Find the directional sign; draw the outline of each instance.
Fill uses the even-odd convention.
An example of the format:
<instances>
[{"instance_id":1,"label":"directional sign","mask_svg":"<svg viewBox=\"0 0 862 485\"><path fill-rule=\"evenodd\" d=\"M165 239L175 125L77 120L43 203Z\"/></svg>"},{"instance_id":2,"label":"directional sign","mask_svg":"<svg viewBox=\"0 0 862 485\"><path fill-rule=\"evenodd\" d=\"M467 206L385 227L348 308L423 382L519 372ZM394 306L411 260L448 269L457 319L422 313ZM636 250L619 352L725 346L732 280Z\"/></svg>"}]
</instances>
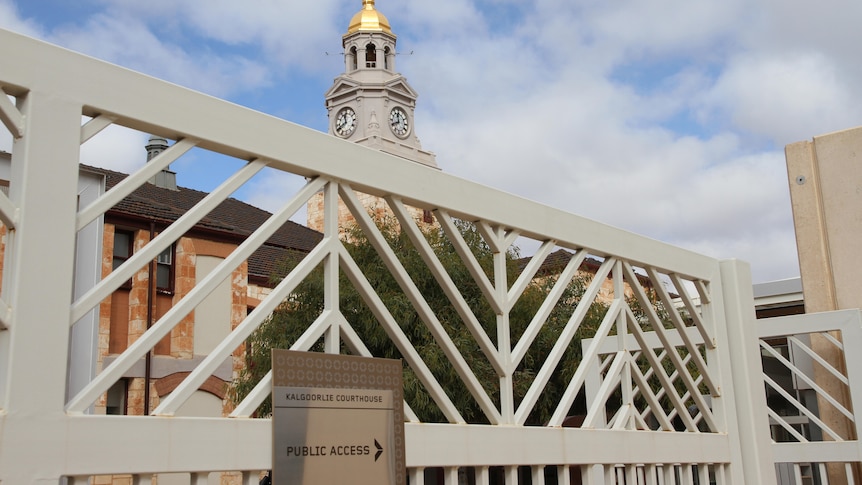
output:
<instances>
[{"instance_id":1,"label":"directional sign","mask_svg":"<svg viewBox=\"0 0 862 485\"><path fill-rule=\"evenodd\" d=\"M273 351L273 483L277 485L305 485L331 483L390 485L405 485L403 426L403 401L400 361L289 351Z\"/></svg>"}]
</instances>

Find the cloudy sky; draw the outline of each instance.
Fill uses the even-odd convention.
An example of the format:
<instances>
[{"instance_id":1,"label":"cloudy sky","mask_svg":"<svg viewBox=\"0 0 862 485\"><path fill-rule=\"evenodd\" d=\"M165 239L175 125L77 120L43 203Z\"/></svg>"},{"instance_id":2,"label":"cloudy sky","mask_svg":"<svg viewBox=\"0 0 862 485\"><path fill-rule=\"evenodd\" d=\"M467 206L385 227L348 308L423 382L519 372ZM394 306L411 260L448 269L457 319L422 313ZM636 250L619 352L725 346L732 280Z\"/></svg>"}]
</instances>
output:
<instances>
[{"instance_id":1,"label":"cloudy sky","mask_svg":"<svg viewBox=\"0 0 862 485\"><path fill-rule=\"evenodd\" d=\"M851 88L862 85L862 59L858 54L862 2L793 0L616 0L452 0L414 1L376 0L398 37L397 68L420 94L415 126L424 148L434 151L444 171L660 240L720 258L739 258L751 263L755 282L798 276L798 269L783 149L789 143L862 124L862 104ZM0 0L0 26L45 40L320 130L328 126L322 96L343 67L340 38L362 0L147 0ZM140 135L116 132L111 150L85 152L86 162L129 171L125 163L143 163ZM209 189L202 174L177 169L181 185ZM255 202L267 205L263 192ZM119 144L129 152L118 157Z\"/></svg>"}]
</instances>

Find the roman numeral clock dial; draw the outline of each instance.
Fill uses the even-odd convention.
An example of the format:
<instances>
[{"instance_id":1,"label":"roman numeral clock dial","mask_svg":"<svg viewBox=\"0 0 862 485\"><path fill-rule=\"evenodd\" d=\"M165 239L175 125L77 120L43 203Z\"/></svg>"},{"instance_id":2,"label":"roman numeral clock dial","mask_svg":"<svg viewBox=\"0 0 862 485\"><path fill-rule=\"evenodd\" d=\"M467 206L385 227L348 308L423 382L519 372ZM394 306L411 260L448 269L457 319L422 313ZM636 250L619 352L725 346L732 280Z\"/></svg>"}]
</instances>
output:
<instances>
[{"instance_id":1,"label":"roman numeral clock dial","mask_svg":"<svg viewBox=\"0 0 862 485\"><path fill-rule=\"evenodd\" d=\"M400 138L405 138L408 134L410 130L407 114L401 107L396 107L391 110L389 117L389 121L390 127L393 133Z\"/></svg>"},{"instance_id":2,"label":"roman numeral clock dial","mask_svg":"<svg viewBox=\"0 0 862 485\"><path fill-rule=\"evenodd\" d=\"M337 135L345 138L350 136L354 131L356 127L356 121L357 119L356 114L352 108L343 108L338 113L335 120L335 132Z\"/></svg>"}]
</instances>

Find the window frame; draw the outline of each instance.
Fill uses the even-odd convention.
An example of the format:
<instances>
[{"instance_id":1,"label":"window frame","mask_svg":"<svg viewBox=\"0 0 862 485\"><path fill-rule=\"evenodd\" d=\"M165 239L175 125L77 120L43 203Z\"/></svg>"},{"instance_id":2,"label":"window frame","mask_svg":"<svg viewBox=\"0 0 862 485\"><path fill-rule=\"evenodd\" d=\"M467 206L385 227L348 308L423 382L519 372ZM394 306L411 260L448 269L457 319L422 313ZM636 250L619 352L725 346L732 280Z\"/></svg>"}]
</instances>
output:
<instances>
[{"instance_id":1,"label":"window frame","mask_svg":"<svg viewBox=\"0 0 862 485\"><path fill-rule=\"evenodd\" d=\"M156 256L155 263L156 265L154 273L156 292L162 294L173 294L175 290L176 243L171 245ZM167 286L161 286L159 276L161 268L167 268ZM166 255L171 259L166 263L161 261L162 257Z\"/></svg>"},{"instance_id":2,"label":"window frame","mask_svg":"<svg viewBox=\"0 0 862 485\"><path fill-rule=\"evenodd\" d=\"M112 272L133 256L134 252L134 245L136 233L134 230L115 227L113 237L112 260ZM117 235L120 234L128 236L127 255L125 256L117 256ZM123 283L119 288L126 289L132 289L132 279L130 278ZM119 259L119 264L116 263Z\"/></svg>"}]
</instances>

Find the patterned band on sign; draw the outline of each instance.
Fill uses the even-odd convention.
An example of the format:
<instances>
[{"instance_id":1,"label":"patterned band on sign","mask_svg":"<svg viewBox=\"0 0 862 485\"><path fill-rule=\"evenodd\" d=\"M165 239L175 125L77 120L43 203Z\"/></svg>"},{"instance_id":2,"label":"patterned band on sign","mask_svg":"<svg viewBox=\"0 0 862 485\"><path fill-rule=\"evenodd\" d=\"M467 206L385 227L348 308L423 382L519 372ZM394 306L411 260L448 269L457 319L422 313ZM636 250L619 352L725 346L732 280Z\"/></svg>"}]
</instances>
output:
<instances>
[{"instance_id":1,"label":"patterned band on sign","mask_svg":"<svg viewBox=\"0 0 862 485\"><path fill-rule=\"evenodd\" d=\"M398 360L309 352L305 352L273 349L273 387L352 389L371 389L391 391L393 403L394 437L393 449L396 460L395 471L396 485L406 485L406 465L405 458L402 362Z\"/></svg>"}]
</instances>

